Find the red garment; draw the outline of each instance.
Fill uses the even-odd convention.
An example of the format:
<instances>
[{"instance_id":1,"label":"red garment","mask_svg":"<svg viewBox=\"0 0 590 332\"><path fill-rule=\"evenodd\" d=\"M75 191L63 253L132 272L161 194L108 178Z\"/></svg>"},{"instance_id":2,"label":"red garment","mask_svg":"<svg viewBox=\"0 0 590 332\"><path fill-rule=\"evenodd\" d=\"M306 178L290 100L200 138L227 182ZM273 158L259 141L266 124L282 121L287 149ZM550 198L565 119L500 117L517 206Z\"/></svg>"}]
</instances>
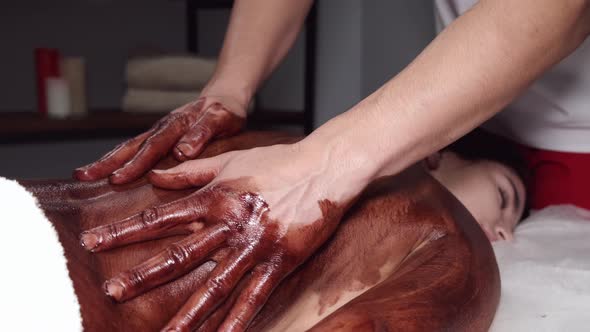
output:
<instances>
[{"instance_id":1,"label":"red garment","mask_svg":"<svg viewBox=\"0 0 590 332\"><path fill-rule=\"evenodd\" d=\"M525 155L531 175L529 186L531 208L536 209L540 209L549 205L568 204L573 204L586 209L590 209L590 153L578 153L560 152L528 148L525 148Z\"/></svg>"}]
</instances>

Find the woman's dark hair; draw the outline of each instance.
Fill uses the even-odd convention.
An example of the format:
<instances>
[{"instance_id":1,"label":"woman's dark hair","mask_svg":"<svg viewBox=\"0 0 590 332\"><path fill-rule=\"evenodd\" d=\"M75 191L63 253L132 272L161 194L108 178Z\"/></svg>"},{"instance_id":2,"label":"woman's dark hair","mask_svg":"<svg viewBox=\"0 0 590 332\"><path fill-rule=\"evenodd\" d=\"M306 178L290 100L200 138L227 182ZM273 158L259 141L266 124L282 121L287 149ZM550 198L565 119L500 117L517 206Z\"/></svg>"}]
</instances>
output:
<instances>
[{"instance_id":1,"label":"woman's dark hair","mask_svg":"<svg viewBox=\"0 0 590 332\"><path fill-rule=\"evenodd\" d=\"M526 188L529 181L530 175L523 153L523 147L516 143L508 139L491 133L480 128L476 129L449 145L446 149L455 153L464 159L472 161L481 160L486 160L498 162L512 169L522 180ZM527 217L530 211L529 196L527 192L523 213L521 220Z\"/></svg>"}]
</instances>

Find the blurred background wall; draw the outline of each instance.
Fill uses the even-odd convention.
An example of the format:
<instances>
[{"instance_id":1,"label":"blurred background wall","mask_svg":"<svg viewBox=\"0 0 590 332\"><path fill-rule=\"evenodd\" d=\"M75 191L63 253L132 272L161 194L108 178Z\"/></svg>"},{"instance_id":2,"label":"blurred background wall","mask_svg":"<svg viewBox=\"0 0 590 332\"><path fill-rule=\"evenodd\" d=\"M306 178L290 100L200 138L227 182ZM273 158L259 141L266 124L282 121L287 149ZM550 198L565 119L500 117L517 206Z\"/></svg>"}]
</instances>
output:
<instances>
[{"instance_id":1,"label":"blurred background wall","mask_svg":"<svg viewBox=\"0 0 590 332\"><path fill-rule=\"evenodd\" d=\"M0 5L0 39L3 43L0 55L0 72L4 73L4 79L0 81L0 122L2 111L30 111L34 109L36 98L34 83L33 48L42 46L59 48L65 55L80 55L86 57L88 74L88 99L91 107L110 108L119 106L124 89L123 81L124 65L127 58L139 49L158 48L178 54L186 51L184 2L172 0L56 0L48 2L37 0L5 0ZM407 65L427 44L434 36L432 0L318 0L318 24L316 104L315 125L319 125L347 109L369 94ZM95 159L125 138L110 139L10 144L0 144L0 176L36 178L67 177L73 168ZM282 65L263 87L259 96L260 104L272 109L299 109L303 107L303 76L304 40L299 38L294 48ZM201 12L199 19L199 46L203 54L215 56L219 50L229 15L227 10Z\"/></svg>"}]
</instances>

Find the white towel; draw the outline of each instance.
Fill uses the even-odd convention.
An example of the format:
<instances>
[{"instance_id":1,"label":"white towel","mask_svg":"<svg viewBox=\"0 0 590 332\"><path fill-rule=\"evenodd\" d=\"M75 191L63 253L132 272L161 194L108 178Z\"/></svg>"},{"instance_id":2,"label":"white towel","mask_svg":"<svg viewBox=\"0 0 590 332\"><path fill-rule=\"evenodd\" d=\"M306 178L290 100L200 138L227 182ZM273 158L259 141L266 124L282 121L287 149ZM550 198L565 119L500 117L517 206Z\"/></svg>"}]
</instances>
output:
<instances>
[{"instance_id":1,"label":"white towel","mask_svg":"<svg viewBox=\"0 0 590 332\"><path fill-rule=\"evenodd\" d=\"M570 206L553 206L534 213L516 229L514 242L496 242L493 246L498 261L502 284L502 292L499 308L490 331L495 332L529 331L544 332L565 331L569 332L588 331L590 324L590 211Z\"/></svg>"},{"instance_id":2,"label":"white towel","mask_svg":"<svg viewBox=\"0 0 590 332\"><path fill-rule=\"evenodd\" d=\"M2 269L0 276L0 329L4 331L62 331L66 332L83 330L79 304L69 277L64 254L55 230L37 205L36 199L15 181L11 181L0 177L0 211L2 225L0 233L0 262Z\"/></svg>"},{"instance_id":3,"label":"white towel","mask_svg":"<svg viewBox=\"0 0 590 332\"><path fill-rule=\"evenodd\" d=\"M213 75L216 65L216 60L212 59L194 56L168 56L143 57L130 59L127 63L126 70L126 77L127 85L132 88L163 90L171 90L192 91L201 90Z\"/></svg>"},{"instance_id":4,"label":"white towel","mask_svg":"<svg viewBox=\"0 0 590 332\"><path fill-rule=\"evenodd\" d=\"M133 112L166 113L195 100L199 97L201 91L188 92L178 91L180 92L129 88L123 98L122 107L123 111Z\"/></svg>"}]
</instances>

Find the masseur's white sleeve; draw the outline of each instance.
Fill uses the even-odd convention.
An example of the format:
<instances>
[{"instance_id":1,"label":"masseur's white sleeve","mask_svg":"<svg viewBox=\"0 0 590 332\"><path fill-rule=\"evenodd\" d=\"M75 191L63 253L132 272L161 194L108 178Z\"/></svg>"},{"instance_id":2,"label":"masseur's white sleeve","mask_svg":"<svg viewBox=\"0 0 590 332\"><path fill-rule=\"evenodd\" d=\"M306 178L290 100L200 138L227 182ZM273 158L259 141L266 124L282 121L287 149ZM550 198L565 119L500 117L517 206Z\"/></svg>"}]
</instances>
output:
<instances>
[{"instance_id":1,"label":"masseur's white sleeve","mask_svg":"<svg viewBox=\"0 0 590 332\"><path fill-rule=\"evenodd\" d=\"M588 92L590 88L590 38L588 38L577 50L541 76L520 96L516 99L502 112L498 114L484 124L484 128L492 132L527 146L546 150L581 153L590 153L590 100ZM435 25L439 32L476 4L479 0L434 0Z\"/></svg>"},{"instance_id":2,"label":"masseur's white sleeve","mask_svg":"<svg viewBox=\"0 0 590 332\"><path fill-rule=\"evenodd\" d=\"M0 256L0 331L82 331L82 323L79 304L69 277L62 246L58 240L57 233L38 206L35 198L17 183L0 177Z\"/></svg>"}]
</instances>

